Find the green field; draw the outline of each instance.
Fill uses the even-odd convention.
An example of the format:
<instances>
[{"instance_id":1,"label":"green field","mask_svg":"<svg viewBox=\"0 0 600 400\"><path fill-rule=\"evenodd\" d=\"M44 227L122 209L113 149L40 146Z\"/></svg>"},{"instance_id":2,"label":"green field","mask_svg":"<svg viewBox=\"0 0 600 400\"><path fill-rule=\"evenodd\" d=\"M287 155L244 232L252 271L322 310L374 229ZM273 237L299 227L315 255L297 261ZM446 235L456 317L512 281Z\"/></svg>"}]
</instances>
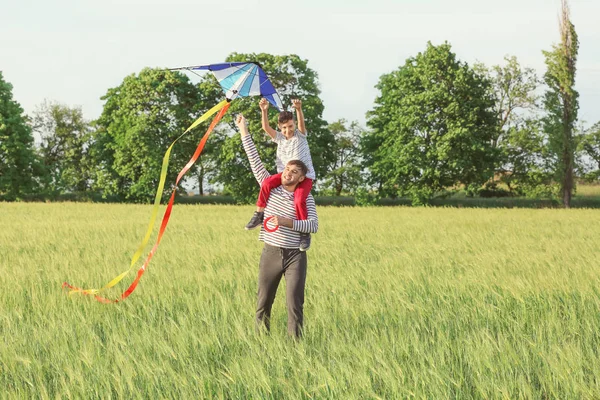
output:
<instances>
[{"instance_id":1,"label":"green field","mask_svg":"<svg viewBox=\"0 0 600 400\"><path fill-rule=\"evenodd\" d=\"M600 214L599 210L422 208L319 208L320 228L310 249L304 339L298 344L286 337L286 313L282 286L275 304L271 336L256 335L253 324L258 260L262 249L256 233L243 231L252 207L193 205L176 205L162 244L136 292L122 304L104 305L80 296L68 296L60 289L64 279L77 286L100 287L126 268L146 228L151 206L65 203L44 204L0 203L0 398L289 398L389 398L512 398L600 398Z\"/></svg>"}]
</instances>

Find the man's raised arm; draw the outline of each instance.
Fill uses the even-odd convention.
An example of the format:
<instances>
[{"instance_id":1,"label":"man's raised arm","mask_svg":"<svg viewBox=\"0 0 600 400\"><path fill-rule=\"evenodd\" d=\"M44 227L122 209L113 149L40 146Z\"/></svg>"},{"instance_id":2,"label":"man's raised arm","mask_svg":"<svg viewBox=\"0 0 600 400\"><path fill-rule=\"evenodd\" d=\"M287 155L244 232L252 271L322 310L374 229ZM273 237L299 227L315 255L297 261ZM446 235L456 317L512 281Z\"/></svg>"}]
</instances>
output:
<instances>
[{"instance_id":1,"label":"man's raised arm","mask_svg":"<svg viewBox=\"0 0 600 400\"><path fill-rule=\"evenodd\" d=\"M264 180L270 176L270 175L264 166L260 158L256 148L249 133L246 120L241 113L236 118L236 124L240 132L243 146L249 160L253 174L260 185Z\"/></svg>"}]
</instances>

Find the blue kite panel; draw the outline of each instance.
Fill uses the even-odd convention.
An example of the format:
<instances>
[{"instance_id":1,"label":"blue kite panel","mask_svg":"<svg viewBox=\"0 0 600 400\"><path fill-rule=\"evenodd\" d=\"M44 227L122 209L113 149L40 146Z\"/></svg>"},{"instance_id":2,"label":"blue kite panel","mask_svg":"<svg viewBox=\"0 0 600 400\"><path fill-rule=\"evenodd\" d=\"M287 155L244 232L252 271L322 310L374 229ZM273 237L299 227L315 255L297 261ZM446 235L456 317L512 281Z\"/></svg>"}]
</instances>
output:
<instances>
[{"instance_id":1,"label":"blue kite panel","mask_svg":"<svg viewBox=\"0 0 600 400\"><path fill-rule=\"evenodd\" d=\"M233 62L231 63L223 63L206 65L191 67L191 69L196 70L204 70L217 71L222 70L228 68L240 66L249 63L243 62Z\"/></svg>"},{"instance_id":2,"label":"blue kite panel","mask_svg":"<svg viewBox=\"0 0 600 400\"><path fill-rule=\"evenodd\" d=\"M250 73L248 77L243 84L239 91L240 96L249 96L251 87L253 82L256 77L256 73L258 68L256 65L253 65Z\"/></svg>"},{"instance_id":3,"label":"blue kite panel","mask_svg":"<svg viewBox=\"0 0 600 400\"><path fill-rule=\"evenodd\" d=\"M275 108L279 110L279 106L275 100L273 96L274 95L267 95L263 97L266 98Z\"/></svg>"},{"instance_id":4,"label":"blue kite panel","mask_svg":"<svg viewBox=\"0 0 600 400\"><path fill-rule=\"evenodd\" d=\"M225 78L220 81L221 86L228 89L229 90L232 86L236 84L240 77L241 77L248 72L247 71L253 67L253 65L251 64L247 64L240 68L234 67L238 69Z\"/></svg>"},{"instance_id":5,"label":"blue kite panel","mask_svg":"<svg viewBox=\"0 0 600 400\"><path fill-rule=\"evenodd\" d=\"M261 87L261 94L264 96L270 94L276 93L275 89L262 69L260 69L259 72Z\"/></svg>"}]
</instances>

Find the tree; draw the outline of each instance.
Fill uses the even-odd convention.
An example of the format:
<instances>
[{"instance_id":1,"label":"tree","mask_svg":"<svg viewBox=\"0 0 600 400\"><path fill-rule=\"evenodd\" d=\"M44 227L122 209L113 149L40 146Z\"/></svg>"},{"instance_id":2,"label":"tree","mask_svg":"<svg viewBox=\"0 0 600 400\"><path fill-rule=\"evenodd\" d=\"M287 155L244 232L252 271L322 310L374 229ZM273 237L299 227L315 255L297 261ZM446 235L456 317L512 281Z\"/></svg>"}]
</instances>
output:
<instances>
[{"instance_id":1,"label":"tree","mask_svg":"<svg viewBox=\"0 0 600 400\"><path fill-rule=\"evenodd\" d=\"M224 128L217 126L209 139L206 143L202 153L196 162L194 169L198 185L199 195L205 195L205 182L213 183L220 169L219 162L219 157L223 144L227 138L228 128Z\"/></svg>"},{"instance_id":2,"label":"tree","mask_svg":"<svg viewBox=\"0 0 600 400\"><path fill-rule=\"evenodd\" d=\"M334 160L329 166L328 172L324 180L324 186L333 189L335 195L340 196L343 191L352 192L357 189L361 182L360 153L360 141L362 130L356 121L353 122L348 126L347 120L341 119L329 125L329 129L333 136L333 150Z\"/></svg>"},{"instance_id":3,"label":"tree","mask_svg":"<svg viewBox=\"0 0 600 400\"><path fill-rule=\"evenodd\" d=\"M186 76L180 73L162 70L145 68L137 76L133 74L125 78L121 85L108 91L102 99L106 101L102 114L96 122L96 131L93 136L90 156L96 168L94 176L94 188L102 191L106 195L116 195L129 200L149 202L153 199L158 185L163 157L170 144L181 135L193 121L192 116L196 116L203 111L199 92ZM171 153L165 188L165 192L170 191L169 183L173 183L179 171L189 160L198 142L199 135L196 131L184 135L174 147Z\"/></svg>"},{"instance_id":4,"label":"tree","mask_svg":"<svg viewBox=\"0 0 600 400\"><path fill-rule=\"evenodd\" d=\"M319 97L318 78L316 72L308 67L308 62L295 55L278 56L264 53L256 54L233 53L227 57L227 62L244 61L255 61L259 63L279 93L285 108L289 109L293 98L300 98L302 102L311 153L317 179L324 177L333 158L332 145L333 139L322 116L324 105ZM258 193L255 179L250 172L250 167L242 147L239 135L233 134L222 143L219 155L219 169L213 181L222 183L226 191L234 196L238 202L255 202ZM236 99L232 104L230 115L243 112L249 122L249 129L257 146L260 155L267 168L275 172L275 162L276 146L262 130L258 100L254 97ZM272 107L270 113L271 126L276 127L278 113ZM236 130L231 115L227 120L230 124L231 130ZM216 84L214 78L208 76L204 81ZM206 88L206 95L210 94Z\"/></svg>"},{"instance_id":5,"label":"tree","mask_svg":"<svg viewBox=\"0 0 600 400\"><path fill-rule=\"evenodd\" d=\"M19 103L13 100L12 90L13 86L4 80L2 73L0 71L0 196L10 201L35 192L39 189L40 178L43 174L43 170L35 152L33 135L27 119Z\"/></svg>"},{"instance_id":6,"label":"tree","mask_svg":"<svg viewBox=\"0 0 600 400\"><path fill-rule=\"evenodd\" d=\"M525 121L527 117L523 115L523 112L533 112L537 110L538 96L536 92L539 85L539 80L534 70L530 68L522 68L515 56L505 56L505 66L497 65L489 69L482 64L476 64L475 69L486 76L491 82L491 89L496 102L494 108L498 121L499 128L497 131L492 143L494 147L501 147L505 135L508 130L516 125Z\"/></svg>"},{"instance_id":7,"label":"tree","mask_svg":"<svg viewBox=\"0 0 600 400\"><path fill-rule=\"evenodd\" d=\"M34 132L41 136L40 155L49 175L48 190L58 192L82 192L88 189L90 184L90 167L87 153L91 136L91 127L89 121L85 120L80 107L71 108L65 105L54 102L45 102L34 112L33 125Z\"/></svg>"},{"instance_id":8,"label":"tree","mask_svg":"<svg viewBox=\"0 0 600 400\"><path fill-rule=\"evenodd\" d=\"M461 183L471 192L492 177L498 153L491 143L497 135L497 125L493 109L494 100L490 93L490 82L466 64L457 60L448 43L437 46L428 43L426 51L408 59L398 70L382 76L377 86L381 93L376 99L376 106L368 115L368 126L372 129L364 138L365 159L375 183L379 182L385 195L411 196L414 204L427 203L438 193Z\"/></svg>"},{"instance_id":9,"label":"tree","mask_svg":"<svg viewBox=\"0 0 600 400\"><path fill-rule=\"evenodd\" d=\"M560 185L561 198L565 208L569 208L574 187L575 143L573 133L575 123L577 119L578 103L578 92L574 89L575 83L576 64L579 44L577 34L571 21L569 8L566 0L562 0L562 5L560 25L561 42L557 45L553 45L552 51L543 51L546 60L547 70L544 78L548 89L544 96L544 105L547 115L544 119L544 128L549 136L549 144L556 157L557 162L555 166L556 178Z\"/></svg>"},{"instance_id":10,"label":"tree","mask_svg":"<svg viewBox=\"0 0 600 400\"><path fill-rule=\"evenodd\" d=\"M501 175L501 181L508 185L509 191L521 196L537 198L542 197L555 197L557 189L553 179L553 164L554 156L549 150L547 144L547 136L543 130L541 121L534 118L527 118L507 128L501 149L502 158L505 163L500 171Z\"/></svg>"},{"instance_id":11,"label":"tree","mask_svg":"<svg viewBox=\"0 0 600 400\"><path fill-rule=\"evenodd\" d=\"M549 162L552 156L546 149L547 138L541 127L539 113L539 97L536 93L540 83L535 71L530 68L522 68L515 57L506 57L504 66L498 65L488 69L482 64L476 65L476 69L486 75L492 84L491 88L495 101L495 111L498 126L497 133L492 142L493 147L499 149L499 160L495 173L495 178L506 184L510 192L520 195L550 195L554 189L552 181L552 170L549 166ZM496 180L486 182L486 189L496 189Z\"/></svg>"},{"instance_id":12,"label":"tree","mask_svg":"<svg viewBox=\"0 0 600 400\"><path fill-rule=\"evenodd\" d=\"M600 179L600 122L598 122L589 129L581 136L578 144L579 149L590 162L589 171L587 175L587 179L594 181Z\"/></svg>"},{"instance_id":13,"label":"tree","mask_svg":"<svg viewBox=\"0 0 600 400\"><path fill-rule=\"evenodd\" d=\"M224 124L219 124L211 135L210 139L206 142L204 150L196 162L192 170L197 179L199 194L204 196L205 190L204 186L205 182L214 183L220 170L219 159L222 147L226 139L233 133L231 116L233 115L231 112L222 120L230 122L229 126ZM199 101L199 106L203 109L208 109L224 99L223 91L212 74L205 74L196 87L200 94Z\"/></svg>"}]
</instances>

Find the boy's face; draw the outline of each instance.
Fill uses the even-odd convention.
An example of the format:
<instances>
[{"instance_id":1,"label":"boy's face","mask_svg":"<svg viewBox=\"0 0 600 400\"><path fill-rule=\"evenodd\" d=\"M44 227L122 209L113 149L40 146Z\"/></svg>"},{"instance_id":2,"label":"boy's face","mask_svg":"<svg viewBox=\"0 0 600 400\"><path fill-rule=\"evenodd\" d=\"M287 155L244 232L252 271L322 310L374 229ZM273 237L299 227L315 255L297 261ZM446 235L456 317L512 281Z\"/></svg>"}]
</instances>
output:
<instances>
[{"instance_id":1,"label":"boy's face","mask_svg":"<svg viewBox=\"0 0 600 400\"><path fill-rule=\"evenodd\" d=\"M293 119L287 121L283 123L279 123L279 127L281 131L282 134L288 139L292 137L293 137L296 127L294 120Z\"/></svg>"}]
</instances>

